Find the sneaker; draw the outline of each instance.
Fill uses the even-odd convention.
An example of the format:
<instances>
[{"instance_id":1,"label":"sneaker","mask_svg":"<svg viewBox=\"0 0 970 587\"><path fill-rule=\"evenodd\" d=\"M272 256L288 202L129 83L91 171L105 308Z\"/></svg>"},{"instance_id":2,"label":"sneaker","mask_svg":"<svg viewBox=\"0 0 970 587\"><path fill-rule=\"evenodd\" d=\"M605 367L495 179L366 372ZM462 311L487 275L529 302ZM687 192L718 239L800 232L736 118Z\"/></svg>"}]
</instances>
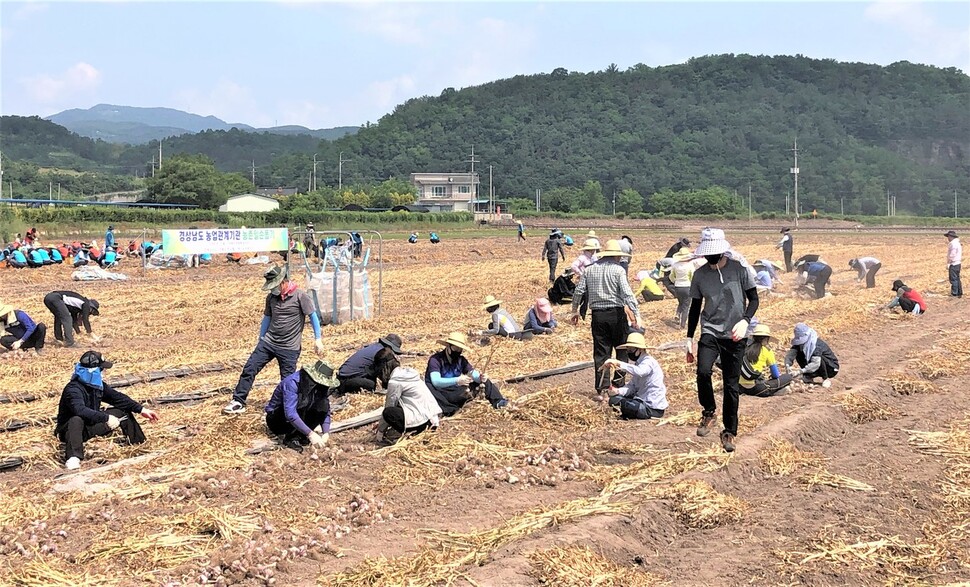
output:
<instances>
[{"instance_id":1,"label":"sneaker","mask_svg":"<svg viewBox=\"0 0 970 587\"><path fill-rule=\"evenodd\" d=\"M223 413L228 414L240 414L245 412L245 405L235 400L231 400L226 406L223 410Z\"/></svg>"},{"instance_id":2,"label":"sneaker","mask_svg":"<svg viewBox=\"0 0 970 587\"><path fill-rule=\"evenodd\" d=\"M75 470L80 469L81 463L80 459L77 457L70 457L65 464L65 468L68 470Z\"/></svg>"},{"instance_id":3,"label":"sneaker","mask_svg":"<svg viewBox=\"0 0 970 587\"><path fill-rule=\"evenodd\" d=\"M714 422L715 418L713 414L709 415L703 413L701 420L696 432L698 436L702 437L707 436L710 432L710 425Z\"/></svg>"},{"instance_id":4,"label":"sneaker","mask_svg":"<svg viewBox=\"0 0 970 587\"><path fill-rule=\"evenodd\" d=\"M726 452L734 452L735 448L735 435L732 434L726 431L722 431L720 438L722 446Z\"/></svg>"},{"instance_id":5,"label":"sneaker","mask_svg":"<svg viewBox=\"0 0 970 587\"><path fill-rule=\"evenodd\" d=\"M341 410L350 406L350 402L349 398L345 395L341 395L330 398L330 408L332 412Z\"/></svg>"}]
</instances>

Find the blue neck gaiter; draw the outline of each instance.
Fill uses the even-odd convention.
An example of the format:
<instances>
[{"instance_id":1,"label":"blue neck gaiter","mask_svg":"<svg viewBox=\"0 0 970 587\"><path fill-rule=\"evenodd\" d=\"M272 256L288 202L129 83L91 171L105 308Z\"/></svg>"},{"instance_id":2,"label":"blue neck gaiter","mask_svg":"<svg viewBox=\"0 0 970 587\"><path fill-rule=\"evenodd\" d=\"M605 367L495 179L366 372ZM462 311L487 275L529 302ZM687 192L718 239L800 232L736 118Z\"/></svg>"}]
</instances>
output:
<instances>
[{"instance_id":1,"label":"blue neck gaiter","mask_svg":"<svg viewBox=\"0 0 970 587\"><path fill-rule=\"evenodd\" d=\"M83 383L89 386L99 389L103 389L102 369L98 368L86 368L79 364L76 364L75 369L75 376Z\"/></svg>"}]
</instances>

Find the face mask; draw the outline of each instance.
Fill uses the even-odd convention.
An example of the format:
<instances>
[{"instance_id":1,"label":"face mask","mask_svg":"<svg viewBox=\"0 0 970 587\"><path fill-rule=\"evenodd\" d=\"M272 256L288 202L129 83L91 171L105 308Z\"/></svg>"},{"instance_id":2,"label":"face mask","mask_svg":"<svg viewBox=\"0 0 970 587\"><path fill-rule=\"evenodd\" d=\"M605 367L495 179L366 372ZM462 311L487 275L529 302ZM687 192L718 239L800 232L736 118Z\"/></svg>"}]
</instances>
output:
<instances>
[{"instance_id":1,"label":"face mask","mask_svg":"<svg viewBox=\"0 0 970 587\"><path fill-rule=\"evenodd\" d=\"M103 385L102 372L100 368L86 368L77 363L75 370L76 375L81 382L93 387L100 389L103 389Z\"/></svg>"},{"instance_id":2,"label":"face mask","mask_svg":"<svg viewBox=\"0 0 970 587\"><path fill-rule=\"evenodd\" d=\"M719 263L723 256L721 253L717 255L705 255L705 259L709 265L715 265Z\"/></svg>"},{"instance_id":3,"label":"face mask","mask_svg":"<svg viewBox=\"0 0 970 587\"><path fill-rule=\"evenodd\" d=\"M462 349L455 347L450 347L450 355L457 358L461 356L462 354Z\"/></svg>"}]
</instances>

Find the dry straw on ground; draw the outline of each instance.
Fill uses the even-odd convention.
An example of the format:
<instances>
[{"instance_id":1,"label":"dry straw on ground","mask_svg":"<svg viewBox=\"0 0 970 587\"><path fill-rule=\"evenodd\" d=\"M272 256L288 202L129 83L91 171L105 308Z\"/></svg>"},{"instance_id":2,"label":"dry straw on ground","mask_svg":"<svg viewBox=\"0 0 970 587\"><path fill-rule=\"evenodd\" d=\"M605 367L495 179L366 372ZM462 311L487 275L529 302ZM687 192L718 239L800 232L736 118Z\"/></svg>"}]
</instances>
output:
<instances>
[{"instance_id":1,"label":"dry straw on ground","mask_svg":"<svg viewBox=\"0 0 970 587\"><path fill-rule=\"evenodd\" d=\"M761 467L769 476L786 476L791 475L800 469L808 467L813 468L821 466L824 460L821 454L801 450L795 447L790 441L776 438L770 438L767 446L762 449L759 453Z\"/></svg>"},{"instance_id":2,"label":"dry straw on ground","mask_svg":"<svg viewBox=\"0 0 970 587\"><path fill-rule=\"evenodd\" d=\"M839 474L832 473L824 469L818 469L800 475L798 480L811 488L819 486L828 486L836 488L867 492L876 491L874 487L870 485Z\"/></svg>"},{"instance_id":3,"label":"dry straw on ground","mask_svg":"<svg viewBox=\"0 0 970 587\"><path fill-rule=\"evenodd\" d=\"M536 551L528 555L532 567L531 574L540 584L557 587L652 587L663 583L655 576L635 568L622 566L585 546L568 546Z\"/></svg>"},{"instance_id":4,"label":"dry straw on ground","mask_svg":"<svg viewBox=\"0 0 970 587\"><path fill-rule=\"evenodd\" d=\"M681 481L664 492L664 497L671 500L671 504L679 519L691 528L704 529L713 528L721 525L739 522L743 517L748 508L748 504L743 500L734 496L719 493L708 483L695 480Z\"/></svg>"},{"instance_id":5,"label":"dry straw on ground","mask_svg":"<svg viewBox=\"0 0 970 587\"><path fill-rule=\"evenodd\" d=\"M861 393L847 393L840 396L837 400L845 412L850 422L857 424L862 424L880 420L889 420L900 416L900 412Z\"/></svg>"},{"instance_id":6,"label":"dry straw on ground","mask_svg":"<svg viewBox=\"0 0 970 587\"><path fill-rule=\"evenodd\" d=\"M906 374L894 374L886 378L893 390L901 395L909 395L925 393L933 393L938 391L937 387L928 381L916 378Z\"/></svg>"}]
</instances>

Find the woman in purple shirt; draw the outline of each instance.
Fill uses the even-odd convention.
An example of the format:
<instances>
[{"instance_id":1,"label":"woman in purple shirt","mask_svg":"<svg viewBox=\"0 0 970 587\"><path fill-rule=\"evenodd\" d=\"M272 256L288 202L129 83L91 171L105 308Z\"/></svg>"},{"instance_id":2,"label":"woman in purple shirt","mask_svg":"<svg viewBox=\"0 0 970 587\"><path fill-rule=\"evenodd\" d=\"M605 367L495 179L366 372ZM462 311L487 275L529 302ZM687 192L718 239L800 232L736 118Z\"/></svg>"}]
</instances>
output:
<instances>
[{"instance_id":1,"label":"woman in purple shirt","mask_svg":"<svg viewBox=\"0 0 970 587\"><path fill-rule=\"evenodd\" d=\"M324 447L328 439L331 419L329 399L330 390L339 387L339 382L335 376L333 368L322 361L317 361L314 365L303 367L295 373L285 378L278 384L265 408L267 426L272 434L280 436L283 445L301 451L303 446L311 445L317 448Z\"/></svg>"}]
</instances>

